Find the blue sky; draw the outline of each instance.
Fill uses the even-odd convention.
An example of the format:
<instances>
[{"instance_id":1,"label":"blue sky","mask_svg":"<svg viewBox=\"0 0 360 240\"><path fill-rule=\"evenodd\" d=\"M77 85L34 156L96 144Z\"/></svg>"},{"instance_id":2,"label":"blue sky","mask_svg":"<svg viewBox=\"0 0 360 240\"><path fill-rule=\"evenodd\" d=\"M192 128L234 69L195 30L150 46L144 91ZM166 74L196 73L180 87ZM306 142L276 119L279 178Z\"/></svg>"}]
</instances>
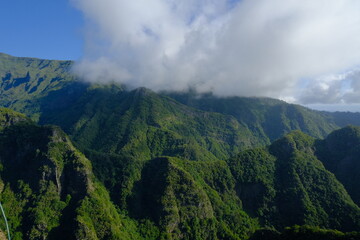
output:
<instances>
[{"instance_id":1,"label":"blue sky","mask_svg":"<svg viewBox=\"0 0 360 240\"><path fill-rule=\"evenodd\" d=\"M144 86L154 90L184 90L195 86L199 92L211 91L218 96L264 96L283 99L287 101L302 104L319 109L335 106L336 110L360 110L360 0L328 0L325 6L322 1L306 0L300 1L264 0L109 0L3 0L0 6L0 51L14 56L32 57L63 60L76 60L74 71L84 79L97 82L118 81L133 87Z\"/></svg>"},{"instance_id":2,"label":"blue sky","mask_svg":"<svg viewBox=\"0 0 360 240\"><path fill-rule=\"evenodd\" d=\"M44 58L48 59L75 60L79 59L82 55L83 47L82 31L83 21L81 13L77 9L73 8L67 0L6 0L1 1L0 12L0 52L16 56Z\"/></svg>"}]
</instances>

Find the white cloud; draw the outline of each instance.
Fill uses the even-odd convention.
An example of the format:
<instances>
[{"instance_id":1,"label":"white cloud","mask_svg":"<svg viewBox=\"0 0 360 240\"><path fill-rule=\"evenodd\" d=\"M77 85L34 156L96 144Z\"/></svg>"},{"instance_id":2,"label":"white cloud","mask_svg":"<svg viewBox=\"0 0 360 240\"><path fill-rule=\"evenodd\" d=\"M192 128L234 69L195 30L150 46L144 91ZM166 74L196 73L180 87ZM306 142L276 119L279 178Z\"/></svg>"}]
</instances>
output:
<instances>
[{"instance_id":1,"label":"white cloud","mask_svg":"<svg viewBox=\"0 0 360 240\"><path fill-rule=\"evenodd\" d=\"M330 75L313 80L308 82L306 86L302 88L298 95L298 101L305 104L345 104L360 103L360 69L356 69L340 74Z\"/></svg>"},{"instance_id":2,"label":"white cloud","mask_svg":"<svg viewBox=\"0 0 360 240\"><path fill-rule=\"evenodd\" d=\"M243 0L236 3L225 0L134 0L130 1L120 0L72 0L77 7L82 10L87 20L86 36L87 46L83 60L76 66L76 71L90 81L119 81L131 86L143 86L158 90L183 90L193 85L200 91L211 91L220 95L269 96L295 99L305 102L334 102L338 101L353 102L360 96L359 80L352 80L350 85L346 85L344 81L326 80L321 76L337 74L353 68L360 64L360 0ZM307 85L301 83L302 79L309 79Z\"/></svg>"}]
</instances>

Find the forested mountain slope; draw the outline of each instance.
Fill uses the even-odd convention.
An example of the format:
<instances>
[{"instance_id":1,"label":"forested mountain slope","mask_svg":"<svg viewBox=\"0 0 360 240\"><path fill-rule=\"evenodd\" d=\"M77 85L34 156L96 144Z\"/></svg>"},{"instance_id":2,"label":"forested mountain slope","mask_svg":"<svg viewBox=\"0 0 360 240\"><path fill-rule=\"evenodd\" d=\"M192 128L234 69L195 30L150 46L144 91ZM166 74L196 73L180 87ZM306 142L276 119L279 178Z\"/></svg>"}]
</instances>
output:
<instances>
[{"instance_id":1,"label":"forested mountain slope","mask_svg":"<svg viewBox=\"0 0 360 240\"><path fill-rule=\"evenodd\" d=\"M120 214L112 203L106 190L93 175L91 164L80 152L75 149L65 134L58 127L42 127L36 125L24 117L9 110L1 109L0 118L2 128L0 132L0 181L1 191L0 198L6 212L10 226L12 239L128 239L136 237L136 226L130 220L123 220ZM3 221L0 229L5 229Z\"/></svg>"},{"instance_id":2,"label":"forested mountain slope","mask_svg":"<svg viewBox=\"0 0 360 240\"><path fill-rule=\"evenodd\" d=\"M92 164L78 151L73 147L69 139L59 128L48 126L44 127L38 126L22 115L6 109L1 109L0 154L1 158L0 179L1 193L0 197L9 219L12 239L161 239L237 239L247 236L258 228L257 221L249 217L242 209L240 200L234 190L234 184L230 171L224 161L198 162L166 157L154 159L144 164L143 160L139 165L140 173L139 179L135 179L133 187L127 195L122 195L125 201L125 205L117 204L124 210L120 211L110 200L109 193L93 174ZM124 180L128 174L124 169L123 175L105 176L113 180L120 179ZM99 168L96 172L101 172L99 164L95 162L94 166ZM136 166L135 159L128 164ZM118 181L125 187L126 181ZM117 163L126 165L125 161ZM3 223L0 228L5 229ZM123 211L129 215L124 216Z\"/></svg>"},{"instance_id":3,"label":"forested mountain slope","mask_svg":"<svg viewBox=\"0 0 360 240\"><path fill-rule=\"evenodd\" d=\"M183 158L161 157L144 162L131 157L88 152L91 162L75 149L68 138L59 128L49 126L45 127L37 126L24 116L6 109L1 109L0 116L1 193L0 198L7 212L13 239L56 239L60 236L70 239L244 239L262 226L280 230L284 227L295 224L304 224L348 231L360 230L360 209L353 201L341 183L324 166L317 158L318 153L327 141L331 140L331 134L327 140L317 140L300 132L294 132L275 142L267 148L249 149L226 161L217 160L205 161L190 161ZM349 127L339 130L344 132L342 137L348 140L345 146L359 142L358 128Z\"/></svg>"},{"instance_id":4,"label":"forested mountain slope","mask_svg":"<svg viewBox=\"0 0 360 240\"><path fill-rule=\"evenodd\" d=\"M332 113L312 110L299 105L289 104L283 101L269 98L253 97L217 97L210 94L198 94L193 91L185 93L173 93L169 92L164 94L171 97L184 104L206 111L215 112L230 115L234 117L241 123L250 129L255 135L265 140L269 143L277 139L294 130L299 130L314 137L322 138L335 129L345 126L349 124L360 126L360 113L338 112Z\"/></svg>"},{"instance_id":5,"label":"forested mountain slope","mask_svg":"<svg viewBox=\"0 0 360 240\"><path fill-rule=\"evenodd\" d=\"M145 88L141 88L128 92L116 86L90 88L78 101L65 108L49 112L40 119L40 123L51 123L61 126L66 132L70 133L73 139L81 149L89 148L97 151L131 155L139 159L145 160L164 155L173 156L180 156L193 160L208 160L225 159L242 149L260 144L258 138L254 137L250 131L232 117L215 113L204 112L181 104L169 98L157 94Z\"/></svg>"},{"instance_id":6,"label":"forested mountain slope","mask_svg":"<svg viewBox=\"0 0 360 240\"><path fill-rule=\"evenodd\" d=\"M287 226L297 224L305 224L348 231L359 229L360 225L360 209L354 202L344 187L331 172L327 170L319 159L317 152L319 145L329 140L317 140L297 130L276 141L266 148L261 148L244 151L233 158L229 159L228 164L236 181L237 191L243 202L244 209L253 216L258 217L265 225L274 226L278 229ZM359 177L359 173L353 175ZM358 137L354 142L359 141Z\"/></svg>"},{"instance_id":7,"label":"forested mountain slope","mask_svg":"<svg viewBox=\"0 0 360 240\"><path fill-rule=\"evenodd\" d=\"M60 236L67 239L246 239L259 229L268 228L255 233L254 238L269 230L273 233L293 224L316 226L347 231L360 231L359 186L359 156L360 131L358 127L338 128L349 123L360 124L359 113L331 113L315 111L269 98L225 98L189 93L157 93L144 88L129 90L118 84L89 84L78 81L69 73L72 62L13 57L0 53L0 105L15 109L30 117L5 109L0 109L0 198L7 212L14 239L56 239ZM298 233L295 227L279 237ZM40 126L32 122L30 118L36 121Z\"/></svg>"},{"instance_id":8,"label":"forested mountain slope","mask_svg":"<svg viewBox=\"0 0 360 240\"><path fill-rule=\"evenodd\" d=\"M337 178L342 182L354 201L356 203L360 206L360 135L360 128L358 127L349 126L333 132L323 141L319 141L316 153L318 157L324 164L327 169L334 173Z\"/></svg>"},{"instance_id":9,"label":"forested mountain slope","mask_svg":"<svg viewBox=\"0 0 360 240\"><path fill-rule=\"evenodd\" d=\"M98 122L105 121L109 124L110 120L116 121L137 104L140 108L149 110L132 114L132 118L136 118L135 114L139 114L137 118L150 119L164 110L174 118L180 121L179 113L186 117L190 116L191 125L200 125L194 121L206 122L211 118L221 118L240 127L246 136L253 135L249 140L241 139L239 148L259 144L268 144L293 130L300 130L314 137L324 137L332 131L348 124L360 125L360 113L331 113L315 111L297 105L289 104L278 100L266 98L243 98L239 97L221 98L206 94L199 95L191 91L187 93L171 93L159 94L141 88L135 91L126 91L124 86L116 85L92 85L78 81L70 72L73 62L14 57L4 54L0 54L0 105L25 113L37 121L41 119L41 123L55 123L61 126L70 135L80 138L85 132L90 120L93 126ZM71 119L62 118L63 122L56 122L57 114L66 116ZM221 123L221 119L219 123L215 123L221 128L227 128L229 124ZM168 121L160 116L156 120L163 122ZM108 146L119 150L121 146ZM197 130L195 133L183 133L195 135L200 134ZM229 141L239 141L227 136ZM135 92L147 92L136 96ZM134 101L134 106L130 106L130 101ZM156 123L146 122L149 126ZM158 128L163 129L163 125L159 124ZM85 127L81 132L79 126ZM174 99L183 104L175 103ZM200 111L204 111L200 117ZM217 112L217 115L209 112ZM200 110L196 112L193 108Z\"/></svg>"}]
</instances>

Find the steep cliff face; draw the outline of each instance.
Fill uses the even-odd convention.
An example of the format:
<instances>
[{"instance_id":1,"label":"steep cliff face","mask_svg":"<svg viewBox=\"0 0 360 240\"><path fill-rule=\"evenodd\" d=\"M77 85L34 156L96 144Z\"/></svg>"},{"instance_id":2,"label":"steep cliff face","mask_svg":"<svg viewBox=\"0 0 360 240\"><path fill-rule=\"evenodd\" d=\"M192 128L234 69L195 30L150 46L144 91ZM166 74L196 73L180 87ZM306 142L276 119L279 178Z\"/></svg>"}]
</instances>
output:
<instances>
[{"instance_id":1,"label":"steep cliff face","mask_svg":"<svg viewBox=\"0 0 360 240\"><path fill-rule=\"evenodd\" d=\"M129 237L129 233L125 233L121 230L124 224L119 213L111 202L107 192L102 185L98 183L93 174L90 162L79 152L73 146L68 138L59 128L50 126L46 127L37 126L25 118L11 111L7 111L1 116L7 120L5 128L0 131L0 172L1 200L6 210L13 239L97 239Z\"/></svg>"},{"instance_id":2,"label":"steep cliff face","mask_svg":"<svg viewBox=\"0 0 360 240\"><path fill-rule=\"evenodd\" d=\"M13 111L9 109L5 108L0 108L0 130L2 130L6 127L19 123L25 123L30 121L30 119L24 115Z\"/></svg>"},{"instance_id":3,"label":"steep cliff face","mask_svg":"<svg viewBox=\"0 0 360 240\"><path fill-rule=\"evenodd\" d=\"M146 162L133 159L126 161L122 158L114 157L110 163L114 164L118 160L122 168L116 169L116 175L101 175L101 169L109 170L102 165L108 156L102 155L93 158L95 166L99 168L96 173L105 184L114 183L113 188L107 185L113 199L121 209L126 210L128 217L113 204L108 191L93 174L92 163L74 147L69 139L60 128L53 126L38 126L22 115L4 109L0 119L8 119L3 121L3 128L0 132L0 200L3 204L7 214L13 239L161 239L235 239L245 237L256 229L258 223L242 210L240 199L236 196L234 182L225 161L190 161L183 159L165 157L153 159ZM4 226L0 223L1 230Z\"/></svg>"}]
</instances>

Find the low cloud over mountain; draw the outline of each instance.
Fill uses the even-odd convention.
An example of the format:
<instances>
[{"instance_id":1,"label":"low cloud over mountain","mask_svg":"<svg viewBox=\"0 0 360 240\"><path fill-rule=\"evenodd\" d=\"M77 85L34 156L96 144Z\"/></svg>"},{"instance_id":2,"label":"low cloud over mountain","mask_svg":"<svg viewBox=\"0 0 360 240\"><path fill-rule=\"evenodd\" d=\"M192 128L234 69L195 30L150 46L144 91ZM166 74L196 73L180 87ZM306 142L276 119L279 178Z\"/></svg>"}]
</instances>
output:
<instances>
[{"instance_id":1,"label":"low cloud over mountain","mask_svg":"<svg viewBox=\"0 0 360 240\"><path fill-rule=\"evenodd\" d=\"M348 103L359 102L360 97L358 71L354 70L360 63L360 2L356 0L318 0L314 1L249 0L234 1L224 0L186 0L182 1L168 0L139 0L135 1L115 0L71 0L82 11L88 24L84 32L87 45L83 59L77 64L74 70L84 78L90 81L118 81L134 87L143 86L158 90L183 90L189 87L196 87L198 91L212 91L217 95L270 96L305 103Z\"/></svg>"}]
</instances>

